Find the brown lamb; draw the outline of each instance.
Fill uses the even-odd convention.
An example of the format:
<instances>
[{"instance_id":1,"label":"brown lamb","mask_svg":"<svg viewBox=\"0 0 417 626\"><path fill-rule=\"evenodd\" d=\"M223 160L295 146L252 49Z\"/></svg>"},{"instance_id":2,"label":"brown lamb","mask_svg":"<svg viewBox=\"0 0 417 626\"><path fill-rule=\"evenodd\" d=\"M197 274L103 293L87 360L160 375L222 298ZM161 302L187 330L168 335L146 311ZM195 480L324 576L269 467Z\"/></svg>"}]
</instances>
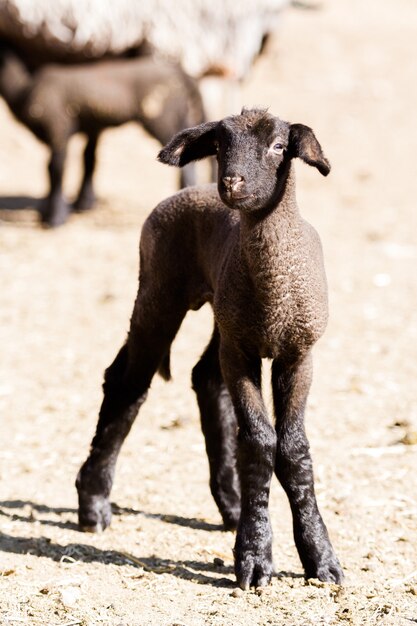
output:
<instances>
[{"instance_id":1,"label":"brown lamb","mask_svg":"<svg viewBox=\"0 0 417 626\"><path fill-rule=\"evenodd\" d=\"M188 188L160 203L145 221L141 236L139 290L133 311L128 339L105 374L104 397L89 457L80 470L77 480L80 527L94 532L105 528L111 521L110 494L118 453L143 401L156 370L169 379L169 349L187 311L211 302L215 321L213 335L192 376L200 410L210 468L210 486L226 528L237 528L234 556L237 581L242 588L267 585L272 575L272 534L268 509L271 476L274 471L286 492L292 509L295 542L307 577L339 583L344 577L316 503L311 455L304 427L304 412L312 374L311 348L323 333L328 318L327 289L320 241L315 229L301 217L296 201L293 157L299 157L326 176L331 169L312 130L307 126L285 122L263 110L243 110L241 114L188 129L176 135L158 155L162 162L179 166L217 153L219 184ZM272 384L276 424L271 423L261 394L261 361L264 357L272 360Z\"/></svg>"},{"instance_id":2,"label":"brown lamb","mask_svg":"<svg viewBox=\"0 0 417 626\"><path fill-rule=\"evenodd\" d=\"M84 175L74 207L75 211L85 211L93 206L95 199L92 180L96 161L96 149L100 134L107 128L118 126L130 121L135 121L141 124L145 130L163 145L177 132L189 126L203 122L205 118L202 101L197 82L186 74L179 65L149 56L127 59L119 58L77 65L44 65L32 74L8 44L0 43L0 95L4 98L17 119L30 129L36 137L48 145L51 151L49 166L50 190L42 208L41 217L44 224L52 227L64 224L71 210L63 196L62 183L68 141L73 134L81 132L88 137L84 155ZM181 171L180 186L195 184L194 165L190 164Z\"/></svg>"}]
</instances>

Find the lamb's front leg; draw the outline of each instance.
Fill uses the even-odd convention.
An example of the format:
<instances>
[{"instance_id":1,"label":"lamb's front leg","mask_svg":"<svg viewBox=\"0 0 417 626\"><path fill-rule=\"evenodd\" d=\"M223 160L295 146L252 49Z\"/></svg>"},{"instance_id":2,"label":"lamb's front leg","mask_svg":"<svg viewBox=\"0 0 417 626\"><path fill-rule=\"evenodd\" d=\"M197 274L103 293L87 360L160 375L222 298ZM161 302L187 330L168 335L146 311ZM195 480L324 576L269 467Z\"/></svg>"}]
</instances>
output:
<instances>
[{"instance_id":1,"label":"lamb's front leg","mask_svg":"<svg viewBox=\"0 0 417 626\"><path fill-rule=\"evenodd\" d=\"M233 402L238 422L238 468L241 485L241 512L234 551L237 582L242 589L247 589L253 585L259 587L268 584L273 573L272 552L272 533L268 510L270 483L274 468L276 445L276 434L268 418L261 392L261 362L259 358L249 358L238 350L223 342L220 352L222 371Z\"/></svg>"},{"instance_id":2,"label":"lamb's front leg","mask_svg":"<svg viewBox=\"0 0 417 626\"><path fill-rule=\"evenodd\" d=\"M319 511L315 494L312 461L304 426L304 411L311 382L312 364L310 354L303 359L291 365L274 360L272 368L272 382L276 421L277 439L276 474L287 494L292 509L294 537L297 549L307 577L318 578L323 581L340 583L343 579L343 573L340 564L331 544L326 527Z\"/></svg>"}]
</instances>

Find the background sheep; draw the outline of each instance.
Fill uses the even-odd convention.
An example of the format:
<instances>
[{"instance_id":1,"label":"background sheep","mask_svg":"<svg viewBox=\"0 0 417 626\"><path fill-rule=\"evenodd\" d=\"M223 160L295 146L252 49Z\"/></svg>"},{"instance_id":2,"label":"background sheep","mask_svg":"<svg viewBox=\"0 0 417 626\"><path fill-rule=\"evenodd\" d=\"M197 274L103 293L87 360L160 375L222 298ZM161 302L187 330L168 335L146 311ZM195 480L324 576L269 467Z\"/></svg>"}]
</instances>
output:
<instances>
[{"instance_id":1,"label":"background sheep","mask_svg":"<svg viewBox=\"0 0 417 626\"><path fill-rule=\"evenodd\" d=\"M57 0L53 3L43 0L0 0L0 34L28 52L33 63L51 60L73 62L81 59L99 58L107 54L120 54L128 49L139 46L145 41L162 54L177 59L191 76L200 76L214 72L241 79L246 75L261 48L264 37L275 29L283 8L289 4L289 0L243 0L237 3L232 0L214 0L208 4L205 0L181 0L173 4L167 0L151 0L147 3L124 0L115 3L110 0L91 0L87 3L81 3L76 0Z\"/></svg>"},{"instance_id":2,"label":"background sheep","mask_svg":"<svg viewBox=\"0 0 417 626\"><path fill-rule=\"evenodd\" d=\"M42 221L50 226L58 226L66 221L70 209L62 194L62 182L68 141L73 134L80 132L88 136L84 156L84 175L74 209L84 212L94 204L94 196L92 181L95 165L97 144L101 133L106 128L123 124L129 121L137 121L154 137L163 144L176 132L187 126L201 122L204 118L203 106L196 82L184 73L178 65L148 56L134 59L119 59L75 66L46 65L31 75L23 63L8 45L3 43L0 47L0 92L19 121L23 123L42 141L50 147L51 155L49 164L50 190L42 211ZM180 186L194 183L194 171L192 166L181 171Z\"/></svg>"},{"instance_id":3,"label":"background sheep","mask_svg":"<svg viewBox=\"0 0 417 626\"><path fill-rule=\"evenodd\" d=\"M0 0L0 34L18 48L22 56L32 68L48 62L71 63L124 54L129 50L138 53L150 47L156 54L178 61L188 74L200 80L206 110L210 118L222 116L240 106L240 88L269 36L279 25L283 10L290 4L290 0L243 0L238 3L233 0L180 0L174 4L166 0L151 0L146 3L126 0L115 3L110 0L91 0L87 3L70 0L58 0L52 4L46 0Z\"/></svg>"},{"instance_id":4,"label":"background sheep","mask_svg":"<svg viewBox=\"0 0 417 626\"><path fill-rule=\"evenodd\" d=\"M143 227L140 251L140 281L128 339L105 374L104 397L90 454L77 476L80 528L94 532L108 527L111 518L110 495L117 457L157 370L169 379L169 349L188 309L197 310L207 301L213 305L215 326L211 341L193 372L193 385L197 394L210 465L210 485L226 527L238 529L234 551L236 579L242 588L267 585L272 575L272 534L268 510L270 482L274 470L289 498L293 516L295 542L307 576L340 583L343 575L317 506L309 447L304 428L304 411L312 377L311 348L323 332L327 322L327 290L320 241L315 230L301 218L296 202L292 158L299 157L326 176L331 169L312 130L304 125L284 122L261 110L243 110L241 115L191 128L175 136L159 155L163 162L179 166L217 153L219 171L218 186L193 187L163 201L151 214ZM275 429L270 423L261 393L261 358L272 358L272 383L276 420Z\"/></svg>"}]
</instances>

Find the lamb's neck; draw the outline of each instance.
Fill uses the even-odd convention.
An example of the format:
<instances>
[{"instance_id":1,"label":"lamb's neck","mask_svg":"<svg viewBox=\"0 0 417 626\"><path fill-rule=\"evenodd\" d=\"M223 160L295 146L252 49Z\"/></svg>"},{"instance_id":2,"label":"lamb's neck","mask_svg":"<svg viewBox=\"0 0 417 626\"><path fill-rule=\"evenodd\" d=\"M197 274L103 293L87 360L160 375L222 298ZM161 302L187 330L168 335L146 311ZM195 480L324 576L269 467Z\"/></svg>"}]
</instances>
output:
<instances>
[{"instance_id":1,"label":"lamb's neck","mask_svg":"<svg viewBox=\"0 0 417 626\"><path fill-rule=\"evenodd\" d=\"M295 173L291 164L277 204L263 216L242 215L240 225L240 247L242 258L254 285L267 295L277 279L286 280L288 271L292 265L294 253L297 249L297 240L299 240L301 227L301 217L296 203L295 184Z\"/></svg>"},{"instance_id":2,"label":"lamb's neck","mask_svg":"<svg viewBox=\"0 0 417 626\"><path fill-rule=\"evenodd\" d=\"M0 61L0 93L12 110L16 111L26 90L29 86L31 82L31 76L27 69L17 56L8 53L7 56Z\"/></svg>"}]
</instances>

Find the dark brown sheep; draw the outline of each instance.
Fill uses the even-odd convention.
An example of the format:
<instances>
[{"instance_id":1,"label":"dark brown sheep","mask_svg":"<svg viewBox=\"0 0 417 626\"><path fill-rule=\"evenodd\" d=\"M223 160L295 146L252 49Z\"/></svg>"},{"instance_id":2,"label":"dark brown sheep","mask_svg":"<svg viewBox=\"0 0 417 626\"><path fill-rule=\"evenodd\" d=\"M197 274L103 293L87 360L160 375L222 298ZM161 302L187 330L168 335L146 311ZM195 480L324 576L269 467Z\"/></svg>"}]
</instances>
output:
<instances>
[{"instance_id":1,"label":"dark brown sheep","mask_svg":"<svg viewBox=\"0 0 417 626\"><path fill-rule=\"evenodd\" d=\"M274 470L288 496L292 510L295 540L306 576L339 583L344 577L316 503L311 456L304 428L304 412L312 374L311 349L327 325L327 288L320 240L314 228L301 217L296 202L293 157L298 157L327 175L331 168L312 130L301 124L290 124L262 110L243 110L241 114L186 130L175 136L159 155L160 161L177 166L218 153L218 185L188 188L165 200L150 214L143 227L140 250L140 282L127 341L105 374L104 398L89 457L80 470L77 480L80 527L95 532L109 525L111 517L110 494L118 453L143 401L156 370L169 379L169 348L187 311L210 301L214 311L215 325L211 341L192 373L193 386L197 395L210 467L211 489L227 529L236 527L235 568L238 584L243 588L268 584L272 574L272 535L268 510L270 482ZM272 384L276 423L272 426L261 395L261 358L272 359Z\"/></svg>"},{"instance_id":2,"label":"dark brown sheep","mask_svg":"<svg viewBox=\"0 0 417 626\"><path fill-rule=\"evenodd\" d=\"M179 65L149 56L129 59L115 59L80 65L45 65L31 75L21 60L8 45L3 43L0 47L0 92L18 120L24 124L42 141L51 148L49 167L50 189L42 210L42 221L48 226L58 226L66 221L71 208L63 197L62 182L68 141L72 135L79 132L88 136L84 156L84 174L78 196L74 204L75 211L84 211L92 207L95 199L92 182L97 144L102 131L109 127L118 126L130 121L137 121L163 145L176 133L186 127L204 121L203 105L196 81L185 74ZM195 183L194 167L191 163L181 172L180 185L184 186Z\"/></svg>"}]
</instances>

